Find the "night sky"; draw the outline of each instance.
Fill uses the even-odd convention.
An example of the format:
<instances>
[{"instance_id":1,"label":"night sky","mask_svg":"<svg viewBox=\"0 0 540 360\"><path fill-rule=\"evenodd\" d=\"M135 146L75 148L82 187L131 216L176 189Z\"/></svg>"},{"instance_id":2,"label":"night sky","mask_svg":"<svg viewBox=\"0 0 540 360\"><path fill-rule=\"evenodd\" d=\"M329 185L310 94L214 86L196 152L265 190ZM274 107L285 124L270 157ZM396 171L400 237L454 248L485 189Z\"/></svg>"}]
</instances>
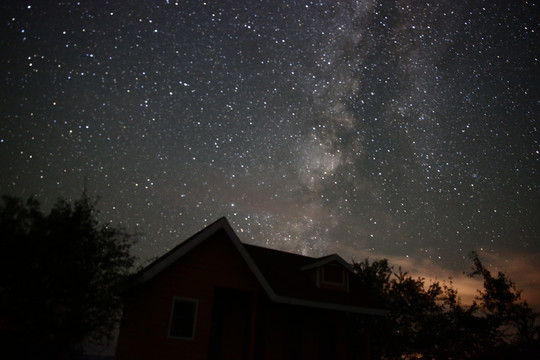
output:
<instances>
[{"instance_id":1,"label":"night sky","mask_svg":"<svg viewBox=\"0 0 540 360\"><path fill-rule=\"evenodd\" d=\"M158 256L224 215L244 242L316 256L337 252L347 260L386 258L414 274L441 279L452 276L464 292L471 283L462 273L472 268L468 255L474 249L492 270L502 270L525 291L524 296L534 303L540 296L540 138L539 5L534 1L283 1L8 1L0 4L0 166L0 193L26 197L34 193L48 207L60 196L77 199L86 185L90 194L100 196L101 218L140 234L134 252L143 260Z\"/></svg>"}]
</instances>

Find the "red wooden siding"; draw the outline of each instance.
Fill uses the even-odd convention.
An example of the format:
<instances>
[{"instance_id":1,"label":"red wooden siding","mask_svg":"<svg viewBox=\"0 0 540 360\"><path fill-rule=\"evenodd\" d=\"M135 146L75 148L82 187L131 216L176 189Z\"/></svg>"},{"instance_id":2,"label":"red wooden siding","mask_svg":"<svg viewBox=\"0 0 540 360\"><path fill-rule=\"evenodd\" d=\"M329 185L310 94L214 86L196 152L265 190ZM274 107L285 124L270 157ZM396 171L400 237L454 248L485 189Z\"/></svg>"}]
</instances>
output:
<instances>
[{"instance_id":1,"label":"red wooden siding","mask_svg":"<svg viewBox=\"0 0 540 360\"><path fill-rule=\"evenodd\" d=\"M257 293L259 289L259 284L240 255L223 231L219 231L183 257L181 261L174 263L144 285L134 297L130 297L126 305L119 338L116 359L120 360L165 359L206 359L209 344L212 315L212 305L215 287L235 288ZM169 338L168 333L172 302L175 296L198 299L198 308L194 339L190 340Z\"/></svg>"}]
</instances>

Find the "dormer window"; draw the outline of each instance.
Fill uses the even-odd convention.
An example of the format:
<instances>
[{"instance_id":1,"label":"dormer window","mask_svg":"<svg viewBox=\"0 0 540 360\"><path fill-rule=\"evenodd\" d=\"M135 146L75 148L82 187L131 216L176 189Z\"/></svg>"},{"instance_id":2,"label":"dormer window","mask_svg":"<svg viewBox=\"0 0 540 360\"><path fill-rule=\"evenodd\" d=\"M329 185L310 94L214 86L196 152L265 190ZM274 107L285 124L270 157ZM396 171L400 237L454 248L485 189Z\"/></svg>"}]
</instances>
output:
<instances>
[{"instance_id":1,"label":"dormer window","mask_svg":"<svg viewBox=\"0 0 540 360\"><path fill-rule=\"evenodd\" d=\"M342 286L345 285L345 273L343 267L337 264L326 264L322 269L322 282L329 284Z\"/></svg>"},{"instance_id":2,"label":"dormer window","mask_svg":"<svg viewBox=\"0 0 540 360\"><path fill-rule=\"evenodd\" d=\"M334 291L343 292L349 292L349 273L353 273L351 267L340 257L336 253L322 258L301 268L302 271L306 271L317 288Z\"/></svg>"}]
</instances>

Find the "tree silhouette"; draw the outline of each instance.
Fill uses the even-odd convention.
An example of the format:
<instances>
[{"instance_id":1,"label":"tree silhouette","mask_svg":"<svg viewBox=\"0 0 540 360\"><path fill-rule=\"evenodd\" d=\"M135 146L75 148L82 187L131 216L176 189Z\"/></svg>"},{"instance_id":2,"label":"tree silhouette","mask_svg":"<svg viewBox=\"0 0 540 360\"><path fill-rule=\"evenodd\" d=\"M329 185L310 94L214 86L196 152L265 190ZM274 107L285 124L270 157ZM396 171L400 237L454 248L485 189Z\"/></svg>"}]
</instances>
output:
<instances>
[{"instance_id":1,"label":"tree silhouette","mask_svg":"<svg viewBox=\"0 0 540 360\"><path fill-rule=\"evenodd\" d=\"M536 356L540 355L537 348L538 344L539 327L535 325L535 321L538 316L529 306L526 301L521 301L521 291L517 289L514 283L500 271L496 278L492 276L490 271L483 265L477 253L473 252L471 256L474 265L473 271L468 275L472 277L479 275L483 278L483 287L472 306L478 309L487 328L486 335L483 340L486 351L491 351L490 356L494 358L499 358L505 354L528 353L536 351Z\"/></svg>"},{"instance_id":2,"label":"tree silhouette","mask_svg":"<svg viewBox=\"0 0 540 360\"><path fill-rule=\"evenodd\" d=\"M354 271L362 282L381 298L388 310L388 316L375 327L375 348L378 356L385 359L424 358L449 359L502 359L512 357L536 359L540 358L539 327L534 324L538 316L525 302L521 301L520 293L512 282L502 273L495 277L486 269L476 253L472 253L471 257L474 267L469 276L483 276L483 288L472 305L464 305L459 301L458 292L451 284L442 284L437 282L427 285L424 278L414 278L400 269L395 273L386 259L371 262L367 259L360 263L353 264Z\"/></svg>"},{"instance_id":3,"label":"tree silhouette","mask_svg":"<svg viewBox=\"0 0 540 360\"><path fill-rule=\"evenodd\" d=\"M3 197L4 205L0 207L0 230L2 234L0 242L0 298L1 344L4 359L29 358L38 354L40 358L67 358L73 355L84 340L90 338L97 340L107 339L118 320L121 303L119 292L132 278L131 272L135 259L129 252L133 237L120 229L98 223L95 202L84 191L81 198L71 203L59 198L48 215L42 212L38 201L32 196L26 201L13 197Z\"/></svg>"}]
</instances>

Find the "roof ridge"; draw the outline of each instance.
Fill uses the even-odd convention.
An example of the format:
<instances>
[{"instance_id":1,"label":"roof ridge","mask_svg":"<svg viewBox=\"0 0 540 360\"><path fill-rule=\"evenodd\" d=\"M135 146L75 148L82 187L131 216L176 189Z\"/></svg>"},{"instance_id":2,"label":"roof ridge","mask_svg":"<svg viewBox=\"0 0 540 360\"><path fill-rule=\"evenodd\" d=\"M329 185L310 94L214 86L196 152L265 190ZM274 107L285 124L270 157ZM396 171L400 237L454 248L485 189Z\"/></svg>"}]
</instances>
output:
<instances>
[{"instance_id":1,"label":"roof ridge","mask_svg":"<svg viewBox=\"0 0 540 360\"><path fill-rule=\"evenodd\" d=\"M289 255L291 255L306 258L306 259L319 260L320 258L315 257L287 251L277 249L273 248L270 248L258 245L246 243L242 242L242 245L246 247L253 247L264 250L269 252L271 251Z\"/></svg>"}]
</instances>

